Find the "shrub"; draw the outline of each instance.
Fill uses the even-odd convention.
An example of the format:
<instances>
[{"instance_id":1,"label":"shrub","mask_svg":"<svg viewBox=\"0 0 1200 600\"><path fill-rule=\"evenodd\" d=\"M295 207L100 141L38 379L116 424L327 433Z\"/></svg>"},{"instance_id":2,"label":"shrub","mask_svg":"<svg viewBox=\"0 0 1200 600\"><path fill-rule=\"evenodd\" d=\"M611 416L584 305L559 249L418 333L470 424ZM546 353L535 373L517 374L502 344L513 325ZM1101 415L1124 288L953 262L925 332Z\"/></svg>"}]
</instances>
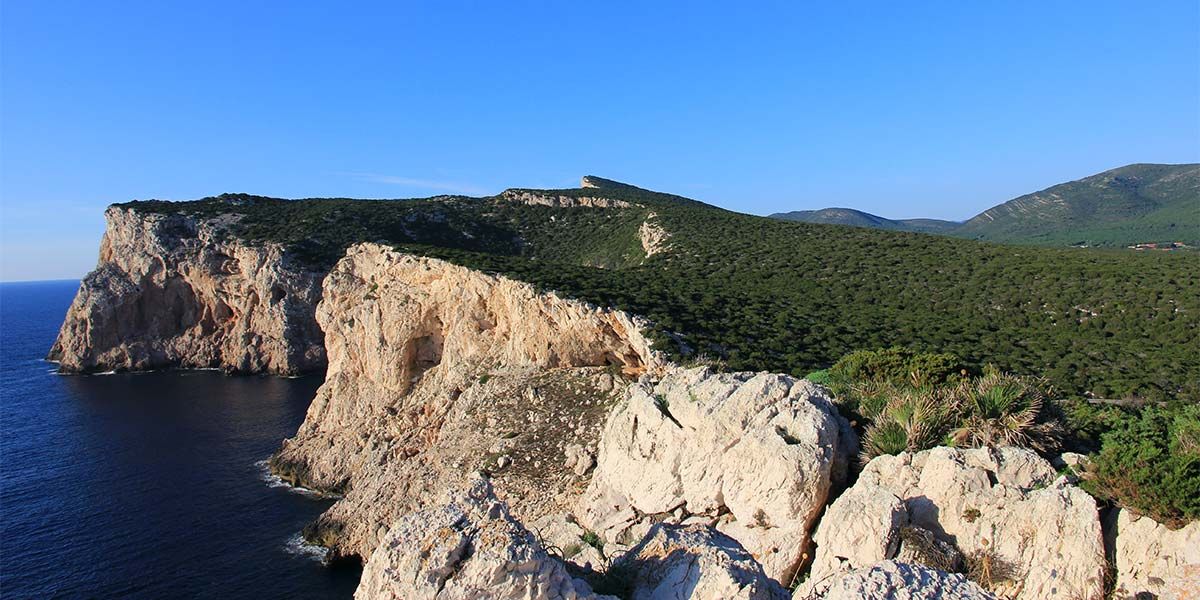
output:
<instances>
[{"instance_id":1,"label":"shrub","mask_svg":"<svg viewBox=\"0 0 1200 600\"><path fill-rule=\"evenodd\" d=\"M826 386L830 385L831 381L828 368L811 372L803 378L813 383Z\"/></svg>"},{"instance_id":2,"label":"shrub","mask_svg":"<svg viewBox=\"0 0 1200 600\"><path fill-rule=\"evenodd\" d=\"M901 392L890 398L884 408L875 415L873 421L866 429L863 439L861 459L864 463L877 456L884 454L895 454L905 451L918 451L936 446L943 436L951 417L950 405L944 401L943 394L931 389L913 389Z\"/></svg>"},{"instance_id":3,"label":"shrub","mask_svg":"<svg viewBox=\"0 0 1200 600\"><path fill-rule=\"evenodd\" d=\"M1101 436L1102 446L1085 475L1084 486L1092 494L1151 517L1171 527L1178 527L1200 517L1200 441L1200 404L1180 407L1145 407L1138 415L1132 415Z\"/></svg>"},{"instance_id":4,"label":"shrub","mask_svg":"<svg viewBox=\"0 0 1200 600\"><path fill-rule=\"evenodd\" d=\"M950 403L961 416L958 426L950 433L950 441L957 446L1019 446L1047 453L1059 447L1063 434L1063 428L1060 421L1046 409L1049 391L1041 380L995 372L991 372L981 377L964 381L950 390Z\"/></svg>"},{"instance_id":5,"label":"shrub","mask_svg":"<svg viewBox=\"0 0 1200 600\"><path fill-rule=\"evenodd\" d=\"M935 386L946 382L963 373L965 367L957 356L947 353L921 353L905 348L893 347L881 350L859 350L843 356L828 371L829 380L836 386L865 382L888 383L899 385L908 384L916 387Z\"/></svg>"},{"instance_id":6,"label":"shrub","mask_svg":"<svg viewBox=\"0 0 1200 600\"><path fill-rule=\"evenodd\" d=\"M837 397L839 405L847 417L864 425L879 415L892 399L912 389L930 393L939 386L963 376L966 372L960 360L952 354L920 353L902 348L894 347L882 350L859 350L846 355L825 372L827 384Z\"/></svg>"}]
</instances>

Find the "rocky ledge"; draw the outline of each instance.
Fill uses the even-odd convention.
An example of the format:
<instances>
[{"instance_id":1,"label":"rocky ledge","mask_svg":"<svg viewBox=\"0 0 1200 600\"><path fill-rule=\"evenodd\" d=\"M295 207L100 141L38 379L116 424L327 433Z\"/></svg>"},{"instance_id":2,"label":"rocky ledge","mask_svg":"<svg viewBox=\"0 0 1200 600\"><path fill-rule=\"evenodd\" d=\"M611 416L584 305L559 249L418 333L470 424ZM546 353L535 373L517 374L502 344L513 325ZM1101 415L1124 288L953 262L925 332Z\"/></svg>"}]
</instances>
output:
<instances>
[{"instance_id":1,"label":"rocky ledge","mask_svg":"<svg viewBox=\"0 0 1200 600\"><path fill-rule=\"evenodd\" d=\"M205 219L179 214L148 214L114 206L105 211L107 227L102 239L98 267L83 279L48 358L59 362L61 372L76 373L173 368L218 368L228 372L294 374L321 369L326 364L321 332L313 315L324 274L295 263L277 244L250 245L224 233L233 216Z\"/></svg>"}]
</instances>

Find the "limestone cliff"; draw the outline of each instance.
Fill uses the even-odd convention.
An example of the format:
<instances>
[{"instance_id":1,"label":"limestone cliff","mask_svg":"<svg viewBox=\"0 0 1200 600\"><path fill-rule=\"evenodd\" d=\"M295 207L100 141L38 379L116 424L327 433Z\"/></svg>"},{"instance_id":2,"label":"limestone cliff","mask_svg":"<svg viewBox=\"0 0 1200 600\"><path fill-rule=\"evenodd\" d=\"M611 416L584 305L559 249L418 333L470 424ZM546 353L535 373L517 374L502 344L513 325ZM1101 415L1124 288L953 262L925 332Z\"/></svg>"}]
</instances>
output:
<instances>
[{"instance_id":1,"label":"limestone cliff","mask_svg":"<svg viewBox=\"0 0 1200 600\"><path fill-rule=\"evenodd\" d=\"M525 190L506 190L498 197L502 200L514 203L537 206L544 206L562 208L630 208L637 205L622 200L601 197L585 196L579 197L546 193L545 191Z\"/></svg>"},{"instance_id":2,"label":"limestone cliff","mask_svg":"<svg viewBox=\"0 0 1200 600\"><path fill-rule=\"evenodd\" d=\"M229 215L206 219L179 214L144 213L114 205L105 212L107 227L102 239L98 267L83 280L48 357L58 362L63 373L168 368L218 368L231 372L293 374L322 368L325 358L321 333L314 316L323 274L292 261L280 246L270 244L252 245L225 233L236 217Z\"/></svg>"},{"instance_id":3,"label":"limestone cliff","mask_svg":"<svg viewBox=\"0 0 1200 600\"><path fill-rule=\"evenodd\" d=\"M570 505L586 484L565 460L567 446L594 447L608 410L630 379L662 367L663 361L641 334L639 322L623 313L536 291L532 286L437 260L406 255L380 245L364 244L352 247L326 278L317 317L325 333L330 366L302 427L271 461L276 473L307 486L346 494L309 531L310 537L332 547L333 556L369 556L393 521L459 483L464 474L478 469L491 472L497 492L526 522Z\"/></svg>"}]
</instances>

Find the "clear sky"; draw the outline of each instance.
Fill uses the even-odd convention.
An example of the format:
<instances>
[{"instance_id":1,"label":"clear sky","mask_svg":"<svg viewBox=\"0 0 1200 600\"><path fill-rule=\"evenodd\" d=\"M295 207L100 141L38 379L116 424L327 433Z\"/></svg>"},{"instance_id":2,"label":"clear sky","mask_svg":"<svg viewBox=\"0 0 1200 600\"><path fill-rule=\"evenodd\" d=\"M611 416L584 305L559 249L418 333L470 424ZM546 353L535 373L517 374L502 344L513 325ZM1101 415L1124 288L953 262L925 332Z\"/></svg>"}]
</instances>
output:
<instances>
[{"instance_id":1,"label":"clear sky","mask_svg":"<svg viewBox=\"0 0 1200 600\"><path fill-rule=\"evenodd\" d=\"M78 278L94 265L106 204L137 198L189 199L230 191L277 196L415 197L452 192L487 195L512 186L574 187L583 174L595 174L755 213L845 205L893 218L921 216L962 219L1015 196L1131 162L1200 162L1200 6L1199 2L803 2L758 3L572 2L234 2L2 0L0 9L0 279Z\"/></svg>"}]
</instances>

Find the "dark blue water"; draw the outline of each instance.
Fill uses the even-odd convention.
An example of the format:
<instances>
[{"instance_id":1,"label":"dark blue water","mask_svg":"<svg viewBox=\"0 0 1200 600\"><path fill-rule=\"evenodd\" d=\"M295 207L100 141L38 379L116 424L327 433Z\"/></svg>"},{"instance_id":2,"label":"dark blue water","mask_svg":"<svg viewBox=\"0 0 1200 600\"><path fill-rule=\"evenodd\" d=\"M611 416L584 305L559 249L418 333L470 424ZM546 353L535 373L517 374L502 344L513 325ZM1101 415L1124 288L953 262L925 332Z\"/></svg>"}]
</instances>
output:
<instances>
[{"instance_id":1,"label":"dark blue water","mask_svg":"<svg viewBox=\"0 0 1200 600\"><path fill-rule=\"evenodd\" d=\"M0 595L4 598L351 598L360 573L354 569L328 569L296 548L295 534L329 505L327 501L268 484L258 464L299 426L320 378L229 377L210 372L169 372L133 375L59 376L52 374L53 365L42 361L77 287L78 282L0 283Z\"/></svg>"}]
</instances>

